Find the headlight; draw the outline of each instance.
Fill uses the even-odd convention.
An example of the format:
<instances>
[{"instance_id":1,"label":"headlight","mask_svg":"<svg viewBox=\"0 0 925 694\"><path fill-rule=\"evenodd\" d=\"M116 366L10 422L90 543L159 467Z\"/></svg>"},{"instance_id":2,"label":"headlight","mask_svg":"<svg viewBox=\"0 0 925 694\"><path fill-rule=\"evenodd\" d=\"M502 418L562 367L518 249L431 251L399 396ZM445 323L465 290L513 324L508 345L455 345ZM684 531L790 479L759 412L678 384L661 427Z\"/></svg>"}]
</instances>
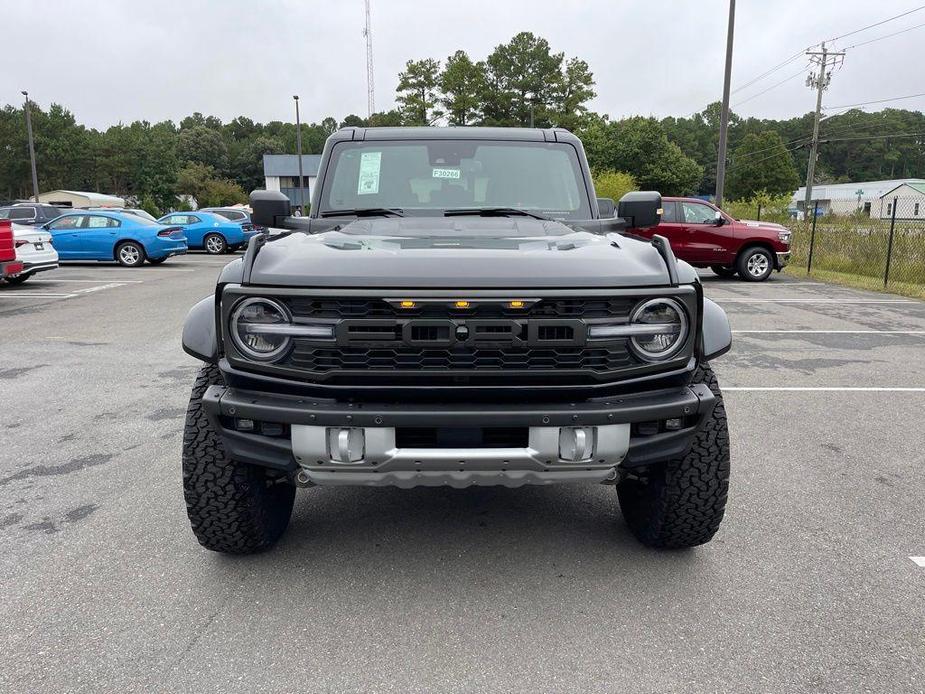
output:
<instances>
[{"instance_id":1,"label":"headlight","mask_svg":"<svg viewBox=\"0 0 925 694\"><path fill-rule=\"evenodd\" d=\"M779 241L784 244L789 245L791 241L792 236L792 232L788 231L779 231L778 234Z\"/></svg>"},{"instance_id":2,"label":"headlight","mask_svg":"<svg viewBox=\"0 0 925 694\"><path fill-rule=\"evenodd\" d=\"M688 332L688 321L686 311L676 300L668 298L658 298L645 301L636 307L631 316L630 323L637 333L630 338L630 343L636 355L642 360L651 362L662 361L674 355L684 343ZM651 326L652 333L640 332Z\"/></svg>"},{"instance_id":3,"label":"headlight","mask_svg":"<svg viewBox=\"0 0 925 694\"><path fill-rule=\"evenodd\" d=\"M288 348L291 339L289 335L276 331L290 325L289 314L283 306L272 300L261 298L250 298L243 301L238 305L231 316L230 327L231 336L237 348L250 358L262 361L268 361L277 357Z\"/></svg>"}]
</instances>

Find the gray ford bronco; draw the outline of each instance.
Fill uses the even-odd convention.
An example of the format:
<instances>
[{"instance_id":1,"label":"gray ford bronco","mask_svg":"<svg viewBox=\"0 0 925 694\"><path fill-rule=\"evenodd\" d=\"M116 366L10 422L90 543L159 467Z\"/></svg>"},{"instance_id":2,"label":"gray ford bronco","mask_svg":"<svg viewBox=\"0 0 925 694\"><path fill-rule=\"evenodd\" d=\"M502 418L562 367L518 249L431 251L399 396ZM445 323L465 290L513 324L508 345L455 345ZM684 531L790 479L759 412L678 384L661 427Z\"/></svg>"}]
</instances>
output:
<instances>
[{"instance_id":1,"label":"gray ford bronco","mask_svg":"<svg viewBox=\"0 0 925 694\"><path fill-rule=\"evenodd\" d=\"M704 296L695 270L675 257L664 238L638 239L631 231L658 224L662 198L657 192L630 193L618 202L596 197L580 139L562 129L448 128L347 128L332 134L325 146L308 217L291 217L288 198L275 191L255 191L251 197L254 223L285 232L252 238L244 256L223 268L214 295L193 306L184 326L183 347L204 363L193 387L184 434L182 463L185 498L193 531L203 547L239 555L269 548L289 523L296 489L327 485L451 486L595 483L613 486L629 530L646 546L665 548L691 547L711 540L724 516L730 466L727 426L721 391L708 362L730 349L731 335L725 312Z\"/></svg>"}]
</instances>

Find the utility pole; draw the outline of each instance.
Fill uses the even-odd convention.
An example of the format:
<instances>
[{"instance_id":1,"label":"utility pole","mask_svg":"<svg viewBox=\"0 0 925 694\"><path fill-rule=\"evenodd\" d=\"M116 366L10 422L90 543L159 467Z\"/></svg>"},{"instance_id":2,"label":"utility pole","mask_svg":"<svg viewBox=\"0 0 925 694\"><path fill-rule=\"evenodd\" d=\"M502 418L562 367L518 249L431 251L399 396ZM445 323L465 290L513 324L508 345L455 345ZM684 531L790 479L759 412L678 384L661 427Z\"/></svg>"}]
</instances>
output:
<instances>
[{"instance_id":1,"label":"utility pole","mask_svg":"<svg viewBox=\"0 0 925 694\"><path fill-rule=\"evenodd\" d=\"M299 203L298 207L300 215L304 214L303 172L302 157L301 134L299 107L299 96L294 94L293 98L295 102L296 120L297 129L296 136L298 167L298 199Z\"/></svg>"},{"instance_id":2,"label":"utility pole","mask_svg":"<svg viewBox=\"0 0 925 694\"><path fill-rule=\"evenodd\" d=\"M804 216L809 212L812 196L812 190L819 140L819 132L823 93L831 81L831 72L828 68L844 56L844 52L829 52L824 41L819 52L810 50L806 52L810 57L811 62L819 66L818 72L811 73L807 78L806 85L817 90L817 96L810 153L807 168L804 204Z\"/></svg>"},{"instance_id":3,"label":"utility pole","mask_svg":"<svg viewBox=\"0 0 925 694\"><path fill-rule=\"evenodd\" d=\"M38 202L38 197L39 193L36 162L34 146L33 133L31 121L31 106L27 91L20 92L25 98L24 110L27 129L28 145L31 163L31 172L33 188L33 194L36 202Z\"/></svg>"},{"instance_id":4,"label":"utility pole","mask_svg":"<svg viewBox=\"0 0 925 694\"><path fill-rule=\"evenodd\" d=\"M726 162L727 140L727 135L729 116L730 87L732 60L735 10L735 0L729 0L729 10L723 94L719 137L715 202L718 207L722 207L724 191Z\"/></svg>"},{"instance_id":5,"label":"utility pole","mask_svg":"<svg viewBox=\"0 0 925 694\"><path fill-rule=\"evenodd\" d=\"M368 98L368 115L370 118L375 111L374 82L373 51L372 44L370 6L370 0L365 0L365 26L363 34L366 40L367 66Z\"/></svg>"}]
</instances>

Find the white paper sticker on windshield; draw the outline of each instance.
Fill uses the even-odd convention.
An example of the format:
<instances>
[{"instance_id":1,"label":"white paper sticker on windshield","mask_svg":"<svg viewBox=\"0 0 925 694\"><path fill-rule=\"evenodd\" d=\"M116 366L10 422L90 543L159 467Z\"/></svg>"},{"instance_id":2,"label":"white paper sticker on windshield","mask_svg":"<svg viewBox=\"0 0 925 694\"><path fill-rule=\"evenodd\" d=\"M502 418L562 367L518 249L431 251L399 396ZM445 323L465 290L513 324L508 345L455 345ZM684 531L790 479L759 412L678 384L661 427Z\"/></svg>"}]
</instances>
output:
<instances>
[{"instance_id":1,"label":"white paper sticker on windshield","mask_svg":"<svg viewBox=\"0 0 925 694\"><path fill-rule=\"evenodd\" d=\"M362 152L359 170L357 195L377 194L379 191L380 168L381 162L381 152Z\"/></svg>"},{"instance_id":2,"label":"white paper sticker on windshield","mask_svg":"<svg viewBox=\"0 0 925 694\"><path fill-rule=\"evenodd\" d=\"M460 179L461 173L459 168L433 168L432 173L432 177L436 179Z\"/></svg>"}]
</instances>

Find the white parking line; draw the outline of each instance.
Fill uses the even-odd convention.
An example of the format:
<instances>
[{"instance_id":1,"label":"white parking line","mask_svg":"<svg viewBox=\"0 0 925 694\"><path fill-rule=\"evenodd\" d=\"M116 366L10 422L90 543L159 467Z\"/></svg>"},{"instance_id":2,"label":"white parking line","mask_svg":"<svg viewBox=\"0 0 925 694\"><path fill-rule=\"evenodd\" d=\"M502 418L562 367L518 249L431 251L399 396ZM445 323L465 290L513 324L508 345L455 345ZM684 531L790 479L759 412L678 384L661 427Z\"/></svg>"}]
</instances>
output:
<instances>
[{"instance_id":1,"label":"white parking line","mask_svg":"<svg viewBox=\"0 0 925 694\"><path fill-rule=\"evenodd\" d=\"M833 334L856 335L878 334L893 335L925 335L925 330L913 330L909 331L897 330L811 330L732 330L732 334Z\"/></svg>"},{"instance_id":2,"label":"white parking line","mask_svg":"<svg viewBox=\"0 0 925 694\"><path fill-rule=\"evenodd\" d=\"M739 392L916 392L925 392L925 387L807 387L790 386L768 387L736 387L723 387L721 391L726 392L734 391Z\"/></svg>"},{"instance_id":3,"label":"white parking line","mask_svg":"<svg viewBox=\"0 0 925 694\"><path fill-rule=\"evenodd\" d=\"M908 558L914 562L914 563L920 567L925 568L925 556L916 557L912 556Z\"/></svg>"},{"instance_id":4,"label":"white parking line","mask_svg":"<svg viewBox=\"0 0 925 694\"><path fill-rule=\"evenodd\" d=\"M87 283L92 284L106 281L102 279L31 279L29 284L42 283L52 283L52 284L60 282L71 283ZM139 280L135 279L131 280L125 280L119 279L118 282L123 284L136 283L142 283L146 280Z\"/></svg>"},{"instance_id":5,"label":"white parking line","mask_svg":"<svg viewBox=\"0 0 925 694\"><path fill-rule=\"evenodd\" d=\"M74 293L58 293L32 292L17 291L13 292L0 292L0 299L7 298L34 298L38 297L55 298L70 298L78 295Z\"/></svg>"}]
</instances>

